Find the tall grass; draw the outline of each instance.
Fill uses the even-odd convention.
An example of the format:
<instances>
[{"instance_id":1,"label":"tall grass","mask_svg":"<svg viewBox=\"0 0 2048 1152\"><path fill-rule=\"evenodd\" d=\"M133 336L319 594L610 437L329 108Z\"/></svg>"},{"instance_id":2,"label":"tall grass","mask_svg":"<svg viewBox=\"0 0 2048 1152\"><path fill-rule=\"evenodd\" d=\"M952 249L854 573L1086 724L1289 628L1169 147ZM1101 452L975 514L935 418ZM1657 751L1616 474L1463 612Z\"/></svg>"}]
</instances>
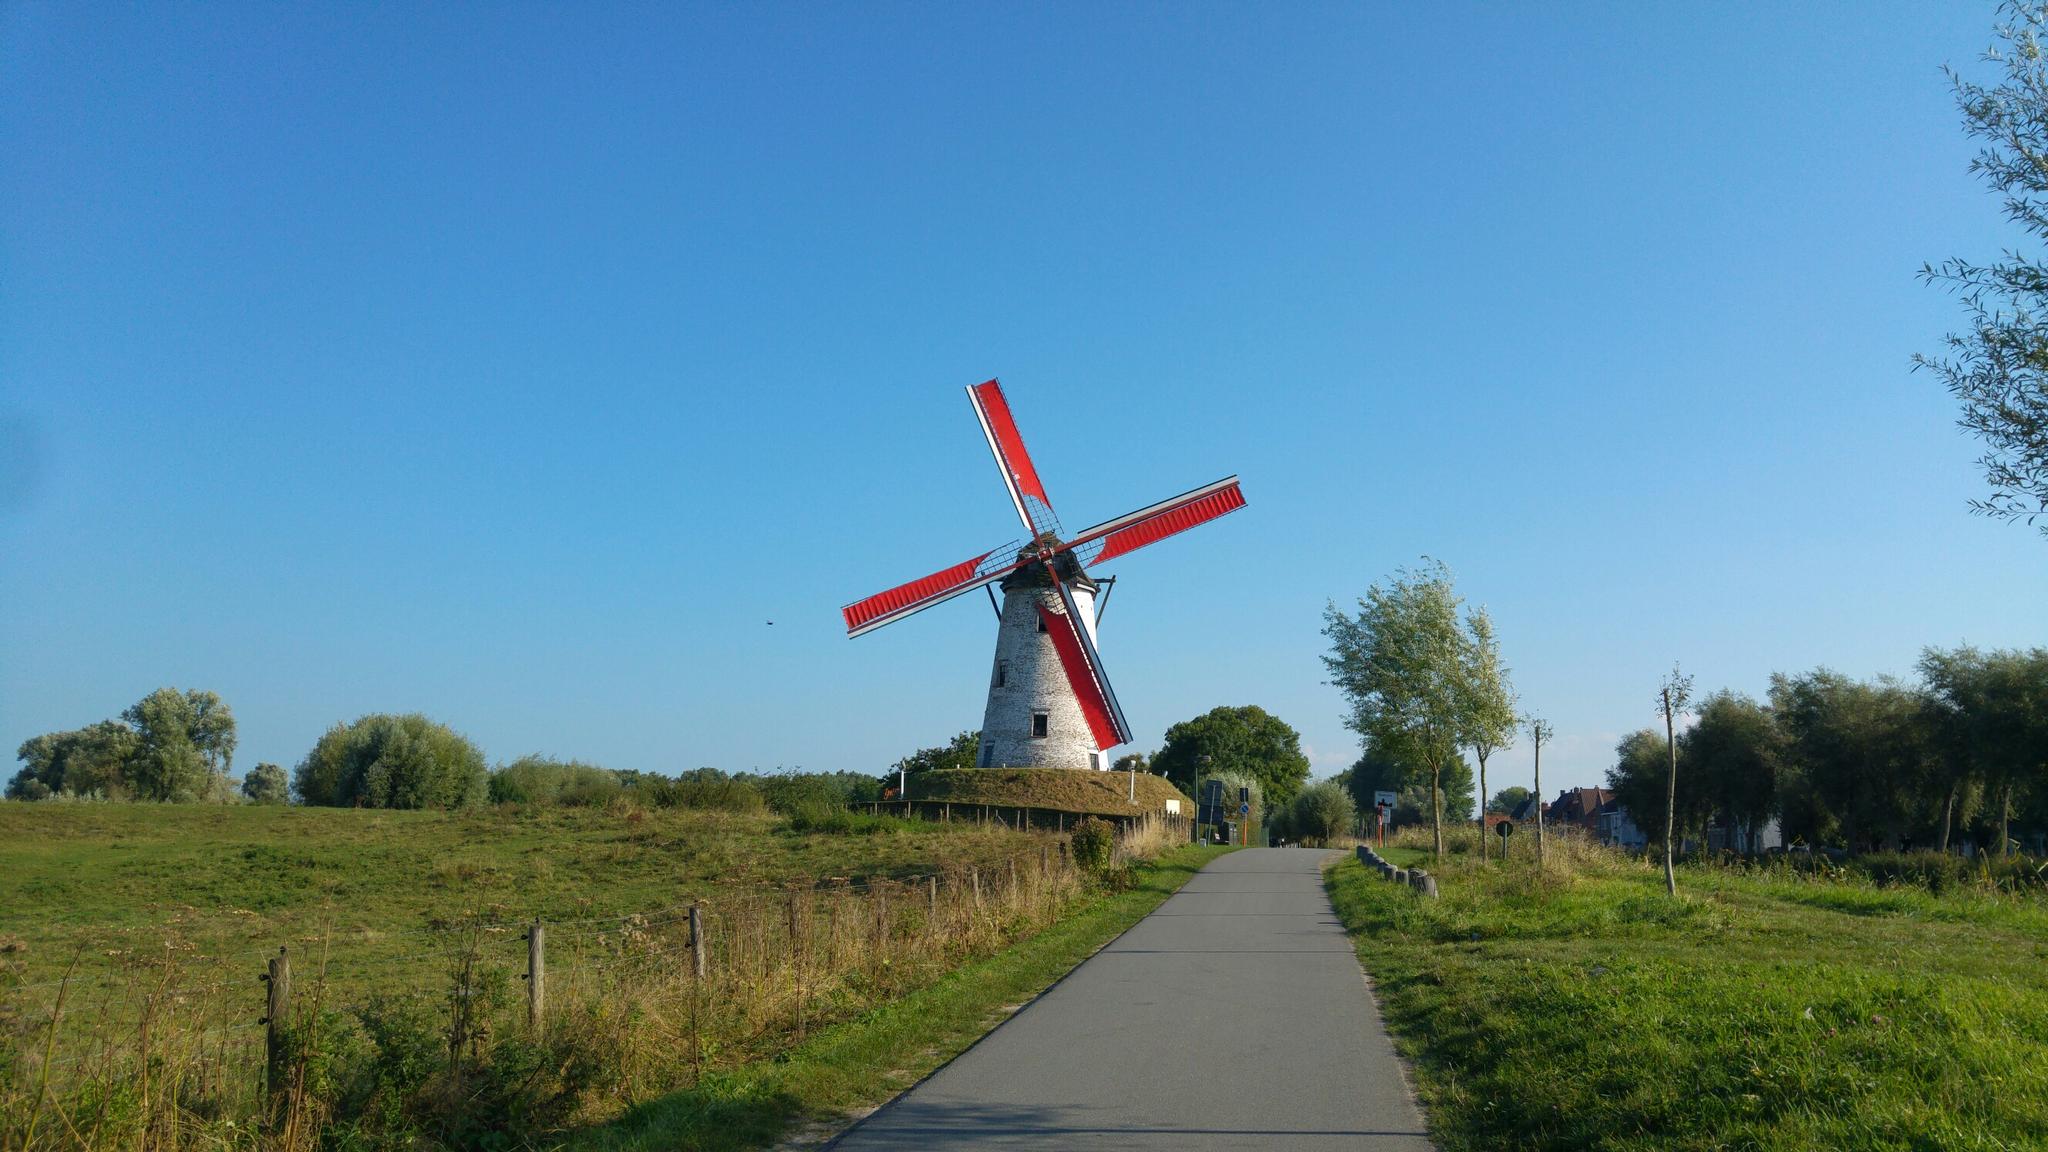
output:
<instances>
[{"instance_id":1,"label":"tall grass","mask_svg":"<svg viewBox=\"0 0 2048 1152\"><path fill-rule=\"evenodd\" d=\"M699 899L631 915L546 924L545 1008L537 1028L527 1022L526 925L495 918L488 909L419 930L411 980L399 984L353 962L346 934L292 948L293 998L283 1083L266 1086L261 952L202 961L188 942L168 933L159 951L121 958L120 978L83 985L76 979L7 984L0 955L0 1146L11 1150L457 1147L532 1143L573 1127L602 1121L657 1095L715 1080L725 1070L787 1052L810 1033L930 984L960 964L992 954L1058 920L1094 883L1073 863L1063 838L1044 835L993 867L960 865L898 880L710 888ZM1119 862L1148 857L1179 842L1165 822L1139 822L1115 846ZM703 926L701 977L690 933L692 903ZM879 818L851 816L846 832Z\"/></svg>"}]
</instances>

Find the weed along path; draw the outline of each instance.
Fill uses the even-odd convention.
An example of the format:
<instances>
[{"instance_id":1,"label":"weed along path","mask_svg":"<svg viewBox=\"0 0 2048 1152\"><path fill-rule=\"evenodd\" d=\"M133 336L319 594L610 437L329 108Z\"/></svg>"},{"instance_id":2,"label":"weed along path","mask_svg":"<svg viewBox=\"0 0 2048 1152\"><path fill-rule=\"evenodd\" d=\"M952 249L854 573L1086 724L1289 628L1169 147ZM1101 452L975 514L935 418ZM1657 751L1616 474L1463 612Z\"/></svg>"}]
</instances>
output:
<instances>
[{"instance_id":1,"label":"weed along path","mask_svg":"<svg viewBox=\"0 0 2048 1152\"><path fill-rule=\"evenodd\" d=\"M1329 854L1305 849L1249 849L1216 858L1164 904L950 1064L858 1125L832 1146L842 1152L944 1149L1342 1149L1375 1152L1428 1152L1425 1127L1369 996L1351 941L1338 924L1322 885L1321 866Z\"/></svg>"}]
</instances>

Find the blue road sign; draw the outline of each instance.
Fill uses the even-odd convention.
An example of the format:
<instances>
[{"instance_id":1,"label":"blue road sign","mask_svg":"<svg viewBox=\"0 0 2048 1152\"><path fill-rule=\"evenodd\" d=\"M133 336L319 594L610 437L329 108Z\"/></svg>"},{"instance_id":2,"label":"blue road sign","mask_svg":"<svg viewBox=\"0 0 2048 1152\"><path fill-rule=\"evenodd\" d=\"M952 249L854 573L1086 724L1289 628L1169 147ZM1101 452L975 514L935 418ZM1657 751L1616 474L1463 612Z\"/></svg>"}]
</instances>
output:
<instances>
[{"instance_id":1,"label":"blue road sign","mask_svg":"<svg viewBox=\"0 0 2048 1152\"><path fill-rule=\"evenodd\" d=\"M1239 811L1242 816L1249 813L1249 803L1241 803Z\"/></svg>"}]
</instances>

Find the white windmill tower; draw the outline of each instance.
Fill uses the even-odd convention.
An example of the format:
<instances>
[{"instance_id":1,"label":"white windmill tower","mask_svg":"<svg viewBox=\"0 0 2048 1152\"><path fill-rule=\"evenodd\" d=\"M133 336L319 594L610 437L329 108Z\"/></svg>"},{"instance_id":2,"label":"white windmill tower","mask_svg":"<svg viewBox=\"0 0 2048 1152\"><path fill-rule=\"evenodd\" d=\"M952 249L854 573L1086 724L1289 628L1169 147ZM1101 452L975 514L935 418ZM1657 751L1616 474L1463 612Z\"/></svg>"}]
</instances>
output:
<instances>
[{"instance_id":1,"label":"white windmill tower","mask_svg":"<svg viewBox=\"0 0 2048 1152\"><path fill-rule=\"evenodd\" d=\"M981 737L981 766L1109 768L1104 751L1133 738L1105 673L1096 644L1097 595L1102 585L1086 569L1245 506L1235 475L1101 524L1065 539L996 380L966 389L1028 537L842 608L849 636L857 636L977 588L1000 585L999 631Z\"/></svg>"}]
</instances>

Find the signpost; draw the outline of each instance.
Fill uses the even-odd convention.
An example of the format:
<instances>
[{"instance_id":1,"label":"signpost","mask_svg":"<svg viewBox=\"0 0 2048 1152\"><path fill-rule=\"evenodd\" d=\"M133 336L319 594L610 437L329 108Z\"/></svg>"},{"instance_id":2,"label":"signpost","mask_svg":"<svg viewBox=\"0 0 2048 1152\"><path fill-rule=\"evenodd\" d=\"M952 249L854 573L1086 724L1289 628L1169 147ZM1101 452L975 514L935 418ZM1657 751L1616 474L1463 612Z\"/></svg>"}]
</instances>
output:
<instances>
[{"instance_id":1,"label":"signpost","mask_svg":"<svg viewBox=\"0 0 2048 1152\"><path fill-rule=\"evenodd\" d=\"M1501 839L1503 860L1506 856L1509 838L1515 832L1515 826L1512 820L1503 820L1496 827L1497 833Z\"/></svg>"},{"instance_id":2,"label":"signpost","mask_svg":"<svg viewBox=\"0 0 2048 1152\"><path fill-rule=\"evenodd\" d=\"M1375 808L1377 815L1377 839L1379 848L1384 849L1384 831L1398 800L1397 794L1392 791L1375 791Z\"/></svg>"}]
</instances>

